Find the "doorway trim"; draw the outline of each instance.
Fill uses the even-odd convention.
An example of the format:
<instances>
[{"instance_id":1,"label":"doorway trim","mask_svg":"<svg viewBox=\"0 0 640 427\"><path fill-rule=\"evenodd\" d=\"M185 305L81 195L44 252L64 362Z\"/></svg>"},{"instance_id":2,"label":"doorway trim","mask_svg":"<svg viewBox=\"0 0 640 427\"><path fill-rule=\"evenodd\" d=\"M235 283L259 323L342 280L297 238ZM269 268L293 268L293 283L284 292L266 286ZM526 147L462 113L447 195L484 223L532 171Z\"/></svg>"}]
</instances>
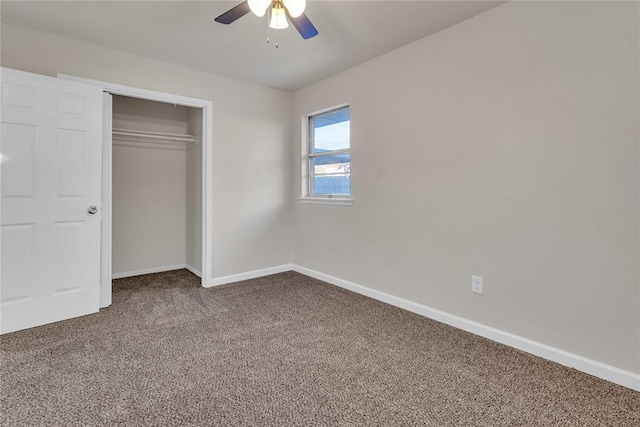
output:
<instances>
[{"instance_id":1,"label":"doorway trim","mask_svg":"<svg viewBox=\"0 0 640 427\"><path fill-rule=\"evenodd\" d=\"M202 267L201 286L206 287L210 286L213 277L212 273L213 229L213 102L209 100L194 98L162 92L84 78L58 73L57 77L61 79L90 84L101 87L103 91L114 95L118 95L202 109L203 116L202 167L203 190L202 199L202 228L203 232L202 247ZM111 170L111 155L107 158L103 158L103 168L107 168L109 175ZM109 230L107 238L111 246L111 216L108 212ZM109 301L104 301L102 295L100 307L104 307L110 304L111 293L109 288ZM110 260L111 256L110 252L101 254ZM102 266L108 265L110 270L111 262L104 262ZM108 271L108 277L112 278L112 272ZM107 200L111 200L110 193ZM107 191L111 191L110 185Z\"/></svg>"}]
</instances>

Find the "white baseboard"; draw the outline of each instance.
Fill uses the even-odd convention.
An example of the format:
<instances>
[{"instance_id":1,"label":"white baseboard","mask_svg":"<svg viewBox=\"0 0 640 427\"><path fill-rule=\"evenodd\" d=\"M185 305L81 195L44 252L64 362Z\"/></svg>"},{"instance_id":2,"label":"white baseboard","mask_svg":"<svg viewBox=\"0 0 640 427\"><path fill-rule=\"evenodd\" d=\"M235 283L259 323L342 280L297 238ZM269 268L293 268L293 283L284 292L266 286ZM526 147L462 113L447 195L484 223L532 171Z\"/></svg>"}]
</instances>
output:
<instances>
[{"instance_id":1,"label":"white baseboard","mask_svg":"<svg viewBox=\"0 0 640 427\"><path fill-rule=\"evenodd\" d=\"M117 279L131 277L148 274L163 272L175 270L188 268L187 264L178 264L180 265L165 266L133 271L112 274L112 279Z\"/></svg>"},{"instance_id":2,"label":"white baseboard","mask_svg":"<svg viewBox=\"0 0 640 427\"><path fill-rule=\"evenodd\" d=\"M594 376L640 392L640 375L544 344L454 315L420 304L338 278L294 264L291 268L297 272L375 299L469 332L509 346Z\"/></svg>"},{"instance_id":3,"label":"white baseboard","mask_svg":"<svg viewBox=\"0 0 640 427\"><path fill-rule=\"evenodd\" d=\"M186 269L195 275L201 278L202 278L202 274L201 271L198 270L192 266L188 264L185 264L184 268Z\"/></svg>"},{"instance_id":4,"label":"white baseboard","mask_svg":"<svg viewBox=\"0 0 640 427\"><path fill-rule=\"evenodd\" d=\"M205 284L205 287L209 287L222 285L236 282L265 276L284 272L293 270L293 264L285 264L278 266L236 274L214 278L207 284Z\"/></svg>"}]
</instances>

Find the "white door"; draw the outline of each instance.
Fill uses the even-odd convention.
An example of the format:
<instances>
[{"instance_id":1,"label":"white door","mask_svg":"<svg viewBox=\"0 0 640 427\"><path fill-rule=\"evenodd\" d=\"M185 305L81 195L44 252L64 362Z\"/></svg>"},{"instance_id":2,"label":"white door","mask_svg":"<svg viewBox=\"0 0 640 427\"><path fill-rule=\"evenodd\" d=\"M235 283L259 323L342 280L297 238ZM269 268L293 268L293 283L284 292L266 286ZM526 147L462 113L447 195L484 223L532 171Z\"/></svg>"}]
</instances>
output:
<instances>
[{"instance_id":1,"label":"white door","mask_svg":"<svg viewBox=\"0 0 640 427\"><path fill-rule=\"evenodd\" d=\"M0 333L6 333L96 312L99 306L100 268L102 91L99 87L3 68L0 72L1 88L1 112L0 237L1 241L0 304Z\"/></svg>"}]
</instances>

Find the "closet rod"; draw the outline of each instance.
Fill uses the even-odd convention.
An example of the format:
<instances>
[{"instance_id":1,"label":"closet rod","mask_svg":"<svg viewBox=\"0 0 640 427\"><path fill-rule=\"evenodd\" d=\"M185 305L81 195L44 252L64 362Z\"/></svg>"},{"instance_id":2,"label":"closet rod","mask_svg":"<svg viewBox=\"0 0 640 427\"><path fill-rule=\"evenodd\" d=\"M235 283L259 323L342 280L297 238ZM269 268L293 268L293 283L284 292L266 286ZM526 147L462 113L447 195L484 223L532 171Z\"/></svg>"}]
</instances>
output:
<instances>
[{"instance_id":1,"label":"closet rod","mask_svg":"<svg viewBox=\"0 0 640 427\"><path fill-rule=\"evenodd\" d=\"M124 136L146 138L180 141L193 142L197 141L195 135L183 134L178 134L155 132L142 131L126 129L117 128L113 128L111 133L115 136Z\"/></svg>"}]
</instances>

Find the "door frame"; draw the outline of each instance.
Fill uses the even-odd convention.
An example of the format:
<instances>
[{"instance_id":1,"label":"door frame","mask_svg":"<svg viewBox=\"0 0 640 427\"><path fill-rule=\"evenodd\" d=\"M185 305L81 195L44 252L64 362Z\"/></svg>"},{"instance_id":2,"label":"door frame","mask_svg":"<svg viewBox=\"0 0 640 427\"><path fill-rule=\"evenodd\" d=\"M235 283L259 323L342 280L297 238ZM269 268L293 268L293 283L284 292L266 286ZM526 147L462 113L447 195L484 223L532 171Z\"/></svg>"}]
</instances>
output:
<instances>
[{"instance_id":1,"label":"door frame","mask_svg":"<svg viewBox=\"0 0 640 427\"><path fill-rule=\"evenodd\" d=\"M203 118L202 123L203 127L202 132L203 137L202 146L202 229L203 233L202 246L202 257L201 286L206 287L210 286L213 276L212 272L213 232L213 102L209 100L194 98L162 92L84 78L58 73L57 78L90 84L101 87L103 91L114 95L118 95L202 109ZM109 245L103 245L102 257L108 262L100 263L102 267L111 269L111 251L103 249L108 246L110 249L112 240L111 229L111 209L107 209L106 218L103 211L103 219L108 221L107 233L102 237L108 239ZM107 307L111 302L111 281L107 284L100 284L108 286L108 290L101 294L100 307ZM112 182L111 172L112 156L103 156L103 167L108 175L108 182ZM104 272L100 276L112 278L112 271ZM111 200L111 194L107 194L106 200ZM111 192L111 185L106 191ZM108 300L105 298L108 293Z\"/></svg>"}]
</instances>

